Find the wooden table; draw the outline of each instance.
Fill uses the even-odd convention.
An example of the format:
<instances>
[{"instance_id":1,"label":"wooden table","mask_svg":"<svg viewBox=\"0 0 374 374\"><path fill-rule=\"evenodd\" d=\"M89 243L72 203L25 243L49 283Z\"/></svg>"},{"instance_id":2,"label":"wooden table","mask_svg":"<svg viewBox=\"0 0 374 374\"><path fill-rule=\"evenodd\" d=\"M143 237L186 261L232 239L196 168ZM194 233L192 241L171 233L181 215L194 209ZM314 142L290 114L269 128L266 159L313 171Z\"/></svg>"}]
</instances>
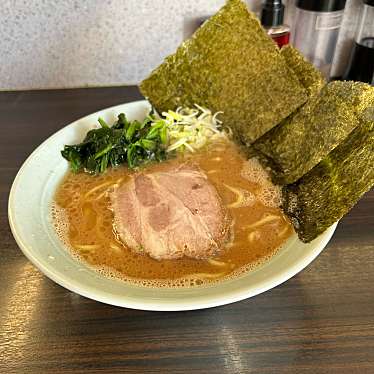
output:
<instances>
[{"instance_id":1,"label":"wooden table","mask_svg":"<svg viewBox=\"0 0 374 374\"><path fill-rule=\"evenodd\" d=\"M254 298L222 307L192 312L146 312L118 308L92 301L72 293L52 282L32 266L17 247L9 228L7 216L7 202L10 186L21 164L34 148L57 130L77 118L105 107L141 98L136 87L0 93L0 369L0 373L218 373L370 373L374 373L374 191L368 193L352 211L341 222L330 244L308 268L284 284Z\"/></svg>"}]
</instances>

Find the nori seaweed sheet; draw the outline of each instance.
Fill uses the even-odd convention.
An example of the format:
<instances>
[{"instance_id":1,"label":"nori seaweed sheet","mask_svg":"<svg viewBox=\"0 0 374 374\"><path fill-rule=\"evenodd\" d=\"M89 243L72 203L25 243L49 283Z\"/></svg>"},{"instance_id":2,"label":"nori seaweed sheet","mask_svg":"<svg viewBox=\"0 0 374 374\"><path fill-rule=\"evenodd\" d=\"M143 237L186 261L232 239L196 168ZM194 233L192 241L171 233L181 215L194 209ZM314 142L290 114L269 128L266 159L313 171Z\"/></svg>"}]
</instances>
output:
<instances>
[{"instance_id":1,"label":"nori seaweed sheet","mask_svg":"<svg viewBox=\"0 0 374 374\"><path fill-rule=\"evenodd\" d=\"M260 161L270 168L273 181L280 185L293 183L309 171L331 151L344 140L359 123L358 115L366 108L374 105L374 88L367 84L359 82L342 82L336 81L328 84L322 89L319 95L315 95L301 108L293 115L287 118L282 124L266 134L252 146L258 151Z\"/></svg>"},{"instance_id":2,"label":"nori seaweed sheet","mask_svg":"<svg viewBox=\"0 0 374 374\"><path fill-rule=\"evenodd\" d=\"M245 4L240 0L229 0L223 8L200 27L191 38L182 43L175 54L168 56L162 64L152 72L150 76L141 83L140 89L143 94L159 112L183 106L192 106L196 103L215 111L224 111L222 118L225 124L231 127L237 137L245 144L250 144L287 117L307 100L307 94L292 69L288 68L277 47L261 26L256 16L248 11Z\"/></svg>"},{"instance_id":3,"label":"nori seaweed sheet","mask_svg":"<svg viewBox=\"0 0 374 374\"><path fill-rule=\"evenodd\" d=\"M326 83L326 81L319 70L314 67L309 61L307 61L301 53L291 45L286 45L281 48L280 52L282 56L285 60L287 65L295 72L298 79L303 86L307 91L309 97L318 94L322 88Z\"/></svg>"},{"instance_id":4,"label":"nori seaweed sheet","mask_svg":"<svg viewBox=\"0 0 374 374\"><path fill-rule=\"evenodd\" d=\"M305 88L310 99L313 96L317 95L326 84L326 81L319 70L314 67L310 62L306 60L300 52L291 45L286 45L279 51L287 64L295 73L299 81ZM270 157L267 157L260 151L263 150L265 154L270 152L265 148L273 145L269 140L276 136L279 131L279 128L291 121L296 114L304 107L302 105L279 124L253 143L251 147L247 147L246 153L251 157L257 157L264 167L268 167L270 171L274 170L272 174L274 181L279 183L279 179L276 172L277 168Z\"/></svg>"},{"instance_id":5,"label":"nori seaweed sheet","mask_svg":"<svg viewBox=\"0 0 374 374\"><path fill-rule=\"evenodd\" d=\"M359 125L346 139L315 167L297 182L282 188L283 210L291 220L300 239L304 242L309 242L325 231L330 226L348 212L364 193L368 191L374 184L374 110L371 114L371 119L361 120Z\"/></svg>"}]
</instances>

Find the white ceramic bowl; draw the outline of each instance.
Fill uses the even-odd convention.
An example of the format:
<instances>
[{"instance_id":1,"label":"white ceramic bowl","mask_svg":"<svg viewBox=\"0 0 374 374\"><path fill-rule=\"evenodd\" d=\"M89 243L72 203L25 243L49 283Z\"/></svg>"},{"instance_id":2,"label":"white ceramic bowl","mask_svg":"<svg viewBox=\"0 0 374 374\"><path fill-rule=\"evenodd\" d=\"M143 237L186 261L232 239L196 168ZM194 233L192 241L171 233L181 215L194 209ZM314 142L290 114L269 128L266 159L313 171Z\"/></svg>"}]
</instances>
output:
<instances>
[{"instance_id":1,"label":"white ceramic bowl","mask_svg":"<svg viewBox=\"0 0 374 374\"><path fill-rule=\"evenodd\" d=\"M305 268L324 248L333 234L336 224L329 228L326 232L309 244L302 244L294 234L279 252L267 262L255 270L237 278L209 286L185 289L155 289L131 285L115 279L106 278L73 258L64 247L53 228L50 212L50 203L57 185L68 168L67 162L61 157L60 152L64 145L76 143L82 140L88 129L93 128L99 116L112 123L120 112L124 112L131 119L143 119L151 107L146 101L138 101L109 108L87 116L63 128L40 145L27 159L16 176L9 196L9 220L12 232L20 248L30 261L48 277L62 286L83 296L106 303L123 307L146 310L163 311L193 310L222 305L249 298L272 288L287 280Z\"/></svg>"}]
</instances>

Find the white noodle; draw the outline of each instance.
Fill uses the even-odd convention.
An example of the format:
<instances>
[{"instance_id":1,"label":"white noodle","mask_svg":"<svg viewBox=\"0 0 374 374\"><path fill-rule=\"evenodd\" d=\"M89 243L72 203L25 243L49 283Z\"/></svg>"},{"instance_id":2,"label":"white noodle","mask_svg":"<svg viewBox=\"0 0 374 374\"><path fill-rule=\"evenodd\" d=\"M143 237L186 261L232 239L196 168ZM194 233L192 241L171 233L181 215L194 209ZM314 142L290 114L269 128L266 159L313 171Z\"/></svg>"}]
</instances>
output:
<instances>
[{"instance_id":1,"label":"white noodle","mask_svg":"<svg viewBox=\"0 0 374 374\"><path fill-rule=\"evenodd\" d=\"M87 198L94 193L99 190L103 188L116 183L115 181L108 181L110 182L105 182L93 188L87 192L84 196L84 198Z\"/></svg>"},{"instance_id":2,"label":"white noodle","mask_svg":"<svg viewBox=\"0 0 374 374\"><path fill-rule=\"evenodd\" d=\"M224 262L212 259L208 259L207 262L214 266L223 267L227 266L228 264Z\"/></svg>"},{"instance_id":3,"label":"white noodle","mask_svg":"<svg viewBox=\"0 0 374 374\"><path fill-rule=\"evenodd\" d=\"M280 218L279 216L271 215L266 215L258 221L250 225L245 226L246 229L251 229L256 228L265 224L268 223L280 220Z\"/></svg>"}]
</instances>

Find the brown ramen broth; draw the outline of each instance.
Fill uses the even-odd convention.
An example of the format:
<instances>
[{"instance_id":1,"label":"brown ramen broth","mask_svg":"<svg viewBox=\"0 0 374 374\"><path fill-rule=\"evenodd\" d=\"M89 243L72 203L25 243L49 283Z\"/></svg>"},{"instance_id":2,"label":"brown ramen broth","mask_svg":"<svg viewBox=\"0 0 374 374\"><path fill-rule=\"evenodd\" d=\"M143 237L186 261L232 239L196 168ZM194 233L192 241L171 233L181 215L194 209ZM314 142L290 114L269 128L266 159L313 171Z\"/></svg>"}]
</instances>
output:
<instances>
[{"instance_id":1,"label":"brown ramen broth","mask_svg":"<svg viewBox=\"0 0 374 374\"><path fill-rule=\"evenodd\" d=\"M58 188L52 210L52 215L58 234L74 255L107 276L112 276L144 286L172 287L200 285L236 276L252 268L272 256L293 231L291 225L279 209L280 191L269 180L265 172L256 160L248 160L239 152L238 147L231 142L222 141L211 145L198 153L147 166L147 170L157 171L166 169L186 161L195 163L205 172L209 180L216 188L232 219L232 238L216 257L206 260L199 260L187 258L159 261L145 255L135 253L127 248L121 241L113 225L113 214L109 194L115 187L127 181L134 172L124 167L109 170L104 175L94 176L84 173L74 174L69 172Z\"/></svg>"}]
</instances>

